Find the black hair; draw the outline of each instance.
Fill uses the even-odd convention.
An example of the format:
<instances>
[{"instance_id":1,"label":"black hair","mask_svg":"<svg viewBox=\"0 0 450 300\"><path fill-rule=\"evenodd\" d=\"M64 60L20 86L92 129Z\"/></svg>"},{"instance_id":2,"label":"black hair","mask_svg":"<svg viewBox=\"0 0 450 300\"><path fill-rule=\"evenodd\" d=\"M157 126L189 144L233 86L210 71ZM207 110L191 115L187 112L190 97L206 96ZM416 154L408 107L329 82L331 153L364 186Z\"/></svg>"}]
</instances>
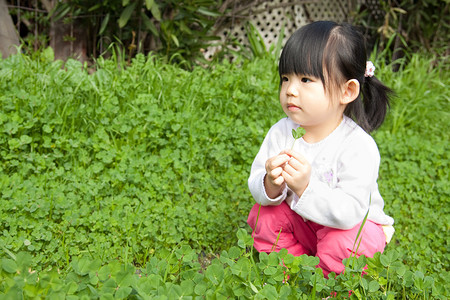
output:
<instances>
[{"instance_id":1,"label":"black hair","mask_svg":"<svg viewBox=\"0 0 450 300\"><path fill-rule=\"evenodd\" d=\"M356 99L347 105L344 114L354 119L366 132L370 132L378 128L383 122L389 106L389 101L392 91L374 76L365 78L367 56L364 36L353 26L345 23L340 24L330 21L317 21L302 27L291 36L284 47L280 58L279 67L280 83L282 75L291 74L310 76L320 78L324 85L325 91L332 93L334 89L351 79L358 79L361 88L360 93Z\"/></svg>"}]
</instances>

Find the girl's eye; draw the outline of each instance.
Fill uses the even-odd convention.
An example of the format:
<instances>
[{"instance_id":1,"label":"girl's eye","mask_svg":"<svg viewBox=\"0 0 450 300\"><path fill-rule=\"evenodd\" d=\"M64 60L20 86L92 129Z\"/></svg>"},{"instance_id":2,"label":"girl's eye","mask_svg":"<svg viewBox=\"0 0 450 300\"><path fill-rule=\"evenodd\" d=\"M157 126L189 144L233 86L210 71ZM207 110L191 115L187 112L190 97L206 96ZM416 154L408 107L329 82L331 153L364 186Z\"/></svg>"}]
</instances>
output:
<instances>
[{"instance_id":1,"label":"girl's eye","mask_svg":"<svg viewBox=\"0 0 450 300\"><path fill-rule=\"evenodd\" d=\"M282 78L281 78L283 82L285 82L289 81L288 77L286 76L282 76Z\"/></svg>"},{"instance_id":2,"label":"girl's eye","mask_svg":"<svg viewBox=\"0 0 450 300\"><path fill-rule=\"evenodd\" d=\"M311 80L309 78L303 77L301 78L301 82L306 83L311 82Z\"/></svg>"}]
</instances>

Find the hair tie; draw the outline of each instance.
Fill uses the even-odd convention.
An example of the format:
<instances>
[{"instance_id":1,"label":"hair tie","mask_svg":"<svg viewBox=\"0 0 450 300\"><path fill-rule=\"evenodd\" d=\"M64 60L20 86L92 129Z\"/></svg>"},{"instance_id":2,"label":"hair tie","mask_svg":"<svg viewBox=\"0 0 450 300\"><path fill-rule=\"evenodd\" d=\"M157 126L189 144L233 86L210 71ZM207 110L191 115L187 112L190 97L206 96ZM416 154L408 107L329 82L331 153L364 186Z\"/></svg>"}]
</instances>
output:
<instances>
[{"instance_id":1,"label":"hair tie","mask_svg":"<svg viewBox=\"0 0 450 300\"><path fill-rule=\"evenodd\" d=\"M364 76L367 77L373 77L374 75L375 68L374 64L370 61L367 61L366 63L366 67Z\"/></svg>"}]
</instances>

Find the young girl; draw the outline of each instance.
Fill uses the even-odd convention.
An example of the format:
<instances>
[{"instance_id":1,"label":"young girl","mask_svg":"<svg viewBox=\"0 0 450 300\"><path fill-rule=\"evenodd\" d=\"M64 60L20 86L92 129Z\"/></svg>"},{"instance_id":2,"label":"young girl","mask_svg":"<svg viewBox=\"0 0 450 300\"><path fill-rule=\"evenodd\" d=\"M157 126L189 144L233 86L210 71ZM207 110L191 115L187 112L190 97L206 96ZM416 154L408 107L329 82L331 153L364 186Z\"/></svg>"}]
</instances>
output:
<instances>
[{"instance_id":1,"label":"young girl","mask_svg":"<svg viewBox=\"0 0 450 300\"><path fill-rule=\"evenodd\" d=\"M284 247L295 256L306 254L320 257L320 265L326 276L331 272L340 273L344 270L342 260L351 256L357 234L367 212L368 216L362 232L362 240L356 255L372 256L376 252L382 252L393 231L393 219L383 212L384 202L378 190L377 181L380 158L376 143L368 133L382 125L388 107L390 90L375 78L373 64L367 61L364 37L352 25L321 21L302 27L291 36L284 48L279 63L280 87L280 103L287 117L281 120L270 129L252 165L248 184L256 203L249 214L248 223L253 228L254 246L259 252L278 251ZM292 131L300 126L305 130L303 137L295 142Z\"/></svg>"}]
</instances>

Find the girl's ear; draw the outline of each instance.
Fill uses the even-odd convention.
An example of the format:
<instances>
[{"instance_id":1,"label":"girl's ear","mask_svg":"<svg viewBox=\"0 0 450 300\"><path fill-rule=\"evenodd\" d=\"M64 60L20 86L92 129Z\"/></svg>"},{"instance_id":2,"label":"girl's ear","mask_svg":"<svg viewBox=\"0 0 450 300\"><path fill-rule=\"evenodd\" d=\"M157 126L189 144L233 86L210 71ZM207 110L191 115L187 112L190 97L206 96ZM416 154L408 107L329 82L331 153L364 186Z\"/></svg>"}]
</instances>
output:
<instances>
[{"instance_id":1,"label":"girl's ear","mask_svg":"<svg viewBox=\"0 0 450 300\"><path fill-rule=\"evenodd\" d=\"M356 79L349 79L343 86L343 95L341 99L341 104L347 104L355 100L358 96L360 92L360 84L358 80Z\"/></svg>"}]
</instances>

